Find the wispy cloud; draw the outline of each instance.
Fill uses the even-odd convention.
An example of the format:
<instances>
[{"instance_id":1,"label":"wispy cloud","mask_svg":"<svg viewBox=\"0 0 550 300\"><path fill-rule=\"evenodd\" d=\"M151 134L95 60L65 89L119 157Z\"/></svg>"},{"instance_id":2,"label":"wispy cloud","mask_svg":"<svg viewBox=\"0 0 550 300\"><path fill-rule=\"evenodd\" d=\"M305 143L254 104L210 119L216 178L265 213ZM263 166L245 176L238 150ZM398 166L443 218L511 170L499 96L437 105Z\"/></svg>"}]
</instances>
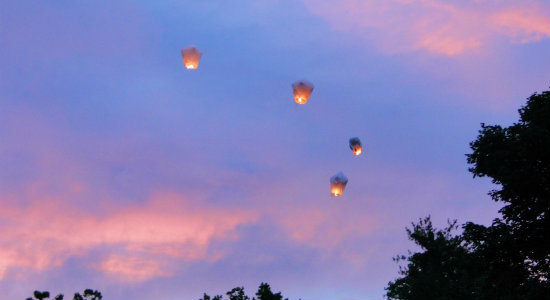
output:
<instances>
[{"instance_id":1,"label":"wispy cloud","mask_svg":"<svg viewBox=\"0 0 550 300\"><path fill-rule=\"evenodd\" d=\"M313 247L330 251L341 246L344 241L364 237L378 228L379 222L374 216L368 215L363 212L356 212L354 213L342 206L324 207L310 205L301 207L294 207L292 211L281 212L277 218L279 224L292 242L303 244Z\"/></svg>"},{"instance_id":2,"label":"wispy cloud","mask_svg":"<svg viewBox=\"0 0 550 300\"><path fill-rule=\"evenodd\" d=\"M156 277L173 275L172 273L167 271L162 268L157 260L135 256L111 255L100 263L99 269L108 275L125 282L136 283L145 281Z\"/></svg>"},{"instance_id":3,"label":"wispy cloud","mask_svg":"<svg viewBox=\"0 0 550 300\"><path fill-rule=\"evenodd\" d=\"M97 215L70 206L70 199L37 199L26 206L14 205L3 201L2 205L0 233L3 237L0 243L0 254L2 263L0 270L1 279L10 268L21 268L39 271L48 268L60 266L70 257L86 255L89 251L103 247L111 249L108 254L96 267L103 271L112 275L119 275L126 280L129 274L135 271L137 281L169 274L169 270L163 269L161 262L166 257L187 261L202 260L215 260L220 258L220 253L208 251L212 241L235 238L235 229L240 225L252 222L257 217L251 212L212 208L191 204L183 195L162 193L152 196L147 203L116 210L106 215Z\"/></svg>"},{"instance_id":4,"label":"wispy cloud","mask_svg":"<svg viewBox=\"0 0 550 300\"><path fill-rule=\"evenodd\" d=\"M371 41L374 46L386 53L396 53L414 51L426 51L430 53L453 56L472 51L488 44L493 40L501 36L516 42L524 43L536 41L550 37L550 10L547 3L532 1L494 1L482 2L473 0L460 2L433 0L410 1L406 0L373 1L354 0L330 1L304 0L306 5L311 12L327 20L334 29L354 33Z\"/></svg>"}]
</instances>

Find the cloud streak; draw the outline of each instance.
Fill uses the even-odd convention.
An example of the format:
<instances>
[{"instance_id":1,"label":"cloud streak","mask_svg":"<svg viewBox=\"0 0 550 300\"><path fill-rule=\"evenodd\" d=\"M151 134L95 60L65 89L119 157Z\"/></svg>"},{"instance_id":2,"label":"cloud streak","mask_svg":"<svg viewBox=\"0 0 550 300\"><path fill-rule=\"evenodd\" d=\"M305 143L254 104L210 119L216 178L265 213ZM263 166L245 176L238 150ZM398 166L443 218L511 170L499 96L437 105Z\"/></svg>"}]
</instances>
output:
<instances>
[{"instance_id":1,"label":"cloud streak","mask_svg":"<svg viewBox=\"0 0 550 300\"><path fill-rule=\"evenodd\" d=\"M143 280L156 276L165 276L171 273L162 265L162 259L167 257L185 261L214 260L221 258L221 253L209 251L209 245L215 240L225 240L237 237L235 231L237 227L254 221L256 217L254 213L243 211L230 211L191 204L183 195L162 193L152 196L147 203L115 211L103 216L94 215L71 207L68 199L59 200L43 198L25 206L2 203L4 208L0 213L0 219L3 220L0 232L3 238L0 244L0 254L2 263L0 270L0 278L4 277L10 268L23 268L37 271L60 266L70 257L86 255L89 251L103 247L111 249L110 253L98 263L97 268L111 275L119 275L125 281L133 271L137 277L132 280Z\"/></svg>"},{"instance_id":2,"label":"cloud streak","mask_svg":"<svg viewBox=\"0 0 550 300\"><path fill-rule=\"evenodd\" d=\"M512 1L494 1L487 3L476 1L454 2L434 0L411 1L407 0L373 1L352 0L336 1L322 1L304 0L307 7L312 13L326 19L335 30L351 32L369 40L383 52L392 54L415 51L424 51L434 54L453 56L474 51L491 43L497 38L501 37L521 43L533 42L550 37L550 16L547 5L532 1L525 1L520 4Z\"/></svg>"}]
</instances>

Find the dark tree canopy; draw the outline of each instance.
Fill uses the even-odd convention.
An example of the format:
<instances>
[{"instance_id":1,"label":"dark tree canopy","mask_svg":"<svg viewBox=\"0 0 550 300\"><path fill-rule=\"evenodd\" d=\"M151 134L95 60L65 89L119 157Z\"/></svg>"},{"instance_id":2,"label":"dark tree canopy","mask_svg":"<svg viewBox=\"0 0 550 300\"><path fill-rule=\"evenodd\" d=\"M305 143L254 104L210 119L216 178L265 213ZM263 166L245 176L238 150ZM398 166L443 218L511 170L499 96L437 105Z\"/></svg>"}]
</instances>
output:
<instances>
[{"instance_id":1,"label":"dark tree canopy","mask_svg":"<svg viewBox=\"0 0 550 300\"><path fill-rule=\"evenodd\" d=\"M256 292L257 300L283 300L283 298L281 294L281 292L279 292L275 294L271 291L269 284L265 283L262 282L259 287L258 291Z\"/></svg>"},{"instance_id":2,"label":"dark tree canopy","mask_svg":"<svg viewBox=\"0 0 550 300\"><path fill-rule=\"evenodd\" d=\"M244 287L236 287L229 291L225 294L229 297L229 300L249 300L249 297L245 294L244 289Z\"/></svg>"},{"instance_id":3,"label":"dark tree canopy","mask_svg":"<svg viewBox=\"0 0 550 300\"><path fill-rule=\"evenodd\" d=\"M497 219L488 227L470 222L462 226L464 230L462 235L463 245L469 249L471 255L476 257L476 261L481 268L479 273L473 274L482 284L482 299L546 299L544 295L549 296L550 288L548 280L534 272L527 262L522 248L522 244L518 243L515 235L511 234L512 230L511 226L504 223Z\"/></svg>"},{"instance_id":4,"label":"dark tree canopy","mask_svg":"<svg viewBox=\"0 0 550 300\"><path fill-rule=\"evenodd\" d=\"M550 197L550 90L529 97L526 105L519 110L520 121L506 128L496 125L488 126L483 124L476 140L470 144L473 152L466 156L474 177L488 176L501 188L490 192L492 199L505 205L500 211L503 219L495 219L492 225L487 227L469 222L463 225L461 234L451 234L457 229L456 221L443 230L434 229L429 217L422 220L407 231L409 238L422 248L423 252L398 257L393 260L407 262L407 267L400 267L399 278L388 284L386 296L390 299L542 299L550 298L549 268L550 262L550 225L549 221Z\"/></svg>"},{"instance_id":5,"label":"dark tree canopy","mask_svg":"<svg viewBox=\"0 0 550 300\"><path fill-rule=\"evenodd\" d=\"M520 121L505 129L497 125L489 126L483 125L477 140L471 143L473 153L468 155L468 163L473 165L469 170L476 176L487 176L492 178L493 183L500 185L501 189L490 191L493 200L506 204L501 210L504 222L510 225L511 232L516 238L515 242L521 244L520 251L530 260L534 262L533 266L536 271L548 276L550 268L550 155L550 91L546 91L541 94L533 94L528 100L527 104L519 110Z\"/></svg>"},{"instance_id":6,"label":"dark tree canopy","mask_svg":"<svg viewBox=\"0 0 550 300\"><path fill-rule=\"evenodd\" d=\"M264 283L262 282L259 287L256 293L256 297L253 297L252 300L283 300L283 297L280 292L274 294L271 290L271 288L268 283ZM236 287L226 293L228 300L250 300L250 298L245 294L244 287ZM211 298L208 294L204 293L202 298L198 300L222 300L223 298L220 294Z\"/></svg>"},{"instance_id":7,"label":"dark tree canopy","mask_svg":"<svg viewBox=\"0 0 550 300\"><path fill-rule=\"evenodd\" d=\"M386 295L388 299L406 299L410 300L433 299L449 300L453 299L490 300L500 299L504 300L521 299L544 299L549 292L548 282L532 276L531 272L524 262L524 258L518 248L513 236L509 234L509 225L495 221L492 226L486 227L478 224L468 223L462 226L463 234L456 234L458 227L455 222L450 222L448 226L441 230L434 228L429 216L412 225L412 229L407 229L408 237L422 248L423 252L409 253L408 257L403 255L393 258L398 262L404 261L408 264L398 270L401 277L388 284Z\"/></svg>"},{"instance_id":8,"label":"dark tree canopy","mask_svg":"<svg viewBox=\"0 0 550 300\"><path fill-rule=\"evenodd\" d=\"M478 293L479 286L472 274L476 273L479 266L475 256L470 255L467 249L461 246L462 240L459 236L455 236L451 233L457 229L456 221L450 222L448 226L442 230L437 230L433 228L430 217L419 220L418 224L412 223L412 229L406 229L409 238L422 248L423 252L413 254L408 257L404 256L398 256L393 259L397 262L408 261L407 267L400 267L399 273L402 277L388 284L386 296L391 299L475 299L471 297Z\"/></svg>"},{"instance_id":9,"label":"dark tree canopy","mask_svg":"<svg viewBox=\"0 0 550 300\"><path fill-rule=\"evenodd\" d=\"M208 294L204 293L202 298L198 300L222 300L222 296L221 295L217 295L211 298Z\"/></svg>"},{"instance_id":10,"label":"dark tree canopy","mask_svg":"<svg viewBox=\"0 0 550 300\"><path fill-rule=\"evenodd\" d=\"M74 294L73 300L102 300L102 295L99 291L90 289L85 289L83 294L77 293ZM30 297L25 300L40 300L47 299L50 297L50 293L47 291L42 292L38 291L34 291L33 296L35 297L33 298ZM53 299L56 300L61 300L65 299L63 294L59 294Z\"/></svg>"},{"instance_id":11,"label":"dark tree canopy","mask_svg":"<svg viewBox=\"0 0 550 300\"><path fill-rule=\"evenodd\" d=\"M41 292L42 291L35 290L33 293L34 298L38 300L46 299L50 297L50 295L49 291L45 291ZM33 300L33 298L27 298L27 300ZM62 295L61 296L62 298Z\"/></svg>"}]
</instances>

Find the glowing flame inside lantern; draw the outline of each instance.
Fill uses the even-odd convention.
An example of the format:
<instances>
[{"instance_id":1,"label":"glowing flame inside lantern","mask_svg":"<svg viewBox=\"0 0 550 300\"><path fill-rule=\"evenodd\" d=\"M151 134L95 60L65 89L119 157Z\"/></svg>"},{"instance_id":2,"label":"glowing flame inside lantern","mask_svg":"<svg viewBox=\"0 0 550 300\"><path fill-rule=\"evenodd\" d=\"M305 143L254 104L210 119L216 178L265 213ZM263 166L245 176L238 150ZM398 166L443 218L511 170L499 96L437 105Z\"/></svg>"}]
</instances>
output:
<instances>
[{"instance_id":1,"label":"glowing flame inside lantern","mask_svg":"<svg viewBox=\"0 0 550 300\"><path fill-rule=\"evenodd\" d=\"M339 173L330 178L331 188L331 195L337 197L341 196L343 193L348 181L347 177L341 172L339 172Z\"/></svg>"},{"instance_id":2,"label":"glowing flame inside lantern","mask_svg":"<svg viewBox=\"0 0 550 300\"><path fill-rule=\"evenodd\" d=\"M349 140L349 146L352 151L353 154L357 156L361 154L362 152L362 146L360 141L359 138L355 137Z\"/></svg>"},{"instance_id":3,"label":"glowing flame inside lantern","mask_svg":"<svg viewBox=\"0 0 550 300\"><path fill-rule=\"evenodd\" d=\"M300 82L296 82L292 85L294 96L294 101L298 104L306 104L310 97L313 90L313 85L309 83L302 81L298 81Z\"/></svg>"},{"instance_id":4,"label":"glowing flame inside lantern","mask_svg":"<svg viewBox=\"0 0 550 300\"><path fill-rule=\"evenodd\" d=\"M343 191L341 188L337 187L333 187L331 190L331 192L332 196L333 196L337 197L342 195Z\"/></svg>"},{"instance_id":5,"label":"glowing flame inside lantern","mask_svg":"<svg viewBox=\"0 0 550 300\"><path fill-rule=\"evenodd\" d=\"M183 62L186 68L191 70L193 69L197 69L199 64L200 59L202 55L202 54L199 50L194 47L188 47L186 48L181 50L181 51Z\"/></svg>"}]
</instances>

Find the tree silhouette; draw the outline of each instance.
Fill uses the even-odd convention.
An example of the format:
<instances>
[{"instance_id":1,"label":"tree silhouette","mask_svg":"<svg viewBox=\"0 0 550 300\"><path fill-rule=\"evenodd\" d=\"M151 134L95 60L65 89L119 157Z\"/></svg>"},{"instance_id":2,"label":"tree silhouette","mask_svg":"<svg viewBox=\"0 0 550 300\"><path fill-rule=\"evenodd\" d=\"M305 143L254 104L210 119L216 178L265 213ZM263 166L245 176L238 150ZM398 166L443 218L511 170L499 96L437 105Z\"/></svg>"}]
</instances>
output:
<instances>
[{"instance_id":1,"label":"tree silhouette","mask_svg":"<svg viewBox=\"0 0 550 300\"><path fill-rule=\"evenodd\" d=\"M256 291L257 300L283 300L283 295L282 297L281 292L279 292L275 294L271 291L271 288L268 283L264 283L262 282L259 287L257 293ZM284 299L287 300L289 299Z\"/></svg>"},{"instance_id":2,"label":"tree silhouette","mask_svg":"<svg viewBox=\"0 0 550 300\"><path fill-rule=\"evenodd\" d=\"M236 287L229 291L225 294L229 297L229 300L249 300L249 298L246 294L245 296L244 287Z\"/></svg>"},{"instance_id":3,"label":"tree silhouette","mask_svg":"<svg viewBox=\"0 0 550 300\"><path fill-rule=\"evenodd\" d=\"M99 291L90 289L85 289L83 293L84 294L76 293L74 295L73 300L102 300L102 295ZM33 296L35 297L33 298L30 297L25 300L40 300L47 299L50 297L50 293L47 291L42 292L38 291L34 291ZM56 300L63 300L64 296L63 294L59 294L53 299Z\"/></svg>"},{"instance_id":4,"label":"tree silhouette","mask_svg":"<svg viewBox=\"0 0 550 300\"><path fill-rule=\"evenodd\" d=\"M426 217L417 223L412 223L412 229L406 228L408 237L423 249L423 252L410 254L409 258L403 255L394 258L395 262L408 261L406 268L400 267L399 274L403 276L388 285L386 296L390 299L476 299L473 295L480 293L476 276L471 276L478 272L478 263L475 256L470 255L467 249L461 246L462 242L461 237L452 234L457 228L456 221L449 223L448 227L441 230L434 229L430 217Z\"/></svg>"},{"instance_id":5,"label":"tree silhouette","mask_svg":"<svg viewBox=\"0 0 550 300\"><path fill-rule=\"evenodd\" d=\"M36 290L33 293L34 298L32 298L30 297L25 300L32 300L36 299L37 300L41 300L46 299L50 297L50 293L47 291L43 291L43 292ZM61 296L61 300L63 298L62 294ZM57 297L56 298L57 300Z\"/></svg>"},{"instance_id":6,"label":"tree silhouette","mask_svg":"<svg viewBox=\"0 0 550 300\"><path fill-rule=\"evenodd\" d=\"M259 287L256 293L257 298L253 296L252 300L283 300L283 297L280 292L274 294L271 290L271 288L268 283L262 282ZM250 300L250 297L245 294L244 287L236 287L226 293L230 300ZM218 295L212 298L208 294L204 293L202 298L198 300L222 300L222 296ZM285 300L289 300L286 297Z\"/></svg>"},{"instance_id":7,"label":"tree silhouette","mask_svg":"<svg viewBox=\"0 0 550 300\"><path fill-rule=\"evenodd\" d=\"M85 289L83 294L75 293L73 300L100 300L102 299L102 295L99 291L90 289Z\"/></svg>"},{"instance_id":8,"label":"tree silhouette","mask_svg":"<svg viewBox=\"0 0 550 300\"><path fill-rule=\"evenodd\" d=\"M222 295L217 295L212 298L208 295L209 294L204 293L202 298L198 300L222 300Z\"/></svg>"},{"instance_id":9,"label":"tree silhouette","mask_svg":"<svg viewBox=\"0 0 550 300\"><path fill-rule=\"evenodd\" d=\"M502 202L506 205L499 211L503 217L503 223L509 225L510 233L514 235L515 242L520 244L519 250L531 264L531 268L535 275L549 277L550 263L550 116L550 91L546 91L541 94L533 94L528 100L527 104L519 110L520 121L505 129L497 125L489 126L483 125L477 140L471 143L473 153L468 155L468 163L473 165L469 170L476 176L482 177L487 176L491 178L493 183L502 186L499 190L489 192L494 201Z\"/></svg>"},{"instance_id":10,"label":"tree silhouette","mask_svg":"<svg viewBox=\"0 0 550 300\"><path fill-rule=\"evenodd\" d=\"M394 258L396 262L406 261L407 265L399 270L401 277L388 284L386 296L390 299L511 299L544 299L550 296L549 270L550 260L549 212L550 208L550 90L539 94L533 94L519 111L520 121L505 129L498 125L490 126L483 125L476 140L470 144L473 153L466 156L474 177L488 176L502 189L489 192L493 199L506 204L500 211L502 219L496 218L490 227L468 222L462 226L462 234L453 234L458 227L455 220L442 230L434 229L429 217L412 224L412 229L407 229L409 239L421 247L423 252L411 253Z\"/></svg>"}]
</instances>

